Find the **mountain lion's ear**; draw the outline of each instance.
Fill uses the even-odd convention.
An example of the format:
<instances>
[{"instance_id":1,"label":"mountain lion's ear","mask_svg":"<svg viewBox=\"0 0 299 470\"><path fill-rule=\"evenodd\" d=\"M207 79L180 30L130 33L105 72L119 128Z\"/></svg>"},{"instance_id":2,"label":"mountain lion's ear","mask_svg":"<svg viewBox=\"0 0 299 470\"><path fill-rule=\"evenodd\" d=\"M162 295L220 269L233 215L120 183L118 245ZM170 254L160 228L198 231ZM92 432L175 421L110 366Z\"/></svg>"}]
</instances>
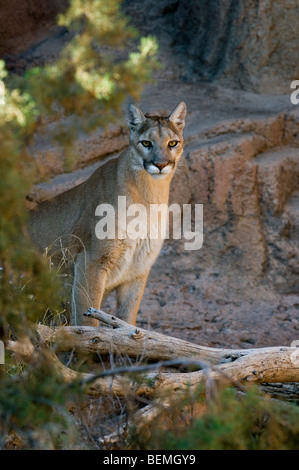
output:
<instances>
[{"instance_id":1,"label":"mountain lion's ear","mask_svg":"<svg viewBox=\"0 0 299 470\"><path fill-rule=\"evenodd\" d=\"M132 104L130 104L128 108L128 122L129 126L134 126L132 127L138 126L146 119L144 115L140 109L136 105Z\"/></svg>"},{"instance_id":2,"label":"mountain lion's ear","mask_svg":"<svg viewBox=\"0 0 299 470\"><path fill-rule=\"evenodd\" d=\"M180 102L172 112L169 117L168 119L174 123L179 129L183 130L185 123L186 112L187 110L186 105L184 102Z\"/></svg>"}]
</instances>

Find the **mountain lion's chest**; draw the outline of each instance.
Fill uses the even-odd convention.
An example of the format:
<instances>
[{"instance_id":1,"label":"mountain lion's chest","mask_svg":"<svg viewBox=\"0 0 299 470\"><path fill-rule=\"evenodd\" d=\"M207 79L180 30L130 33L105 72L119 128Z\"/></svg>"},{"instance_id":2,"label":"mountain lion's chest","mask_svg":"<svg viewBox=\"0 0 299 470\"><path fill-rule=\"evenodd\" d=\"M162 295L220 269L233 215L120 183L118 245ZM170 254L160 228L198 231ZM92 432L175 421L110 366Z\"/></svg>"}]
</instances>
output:
<instances>
[{"instance_id":1,"label":"mountain lion's chest","mask_svg":"<svg viewBox=\"0 0 299 470\"><path fill-rule=\"evenodd\" d=\"M107 281L107 289L111 290L118 285L124 282L126 282L132 279L146 274L150 269L159 254L163 243L163 239L152 239L148 237L143 239L129 240L124 240L122 241L118 256L108 274Z\"/></svg>"}]
</instances>

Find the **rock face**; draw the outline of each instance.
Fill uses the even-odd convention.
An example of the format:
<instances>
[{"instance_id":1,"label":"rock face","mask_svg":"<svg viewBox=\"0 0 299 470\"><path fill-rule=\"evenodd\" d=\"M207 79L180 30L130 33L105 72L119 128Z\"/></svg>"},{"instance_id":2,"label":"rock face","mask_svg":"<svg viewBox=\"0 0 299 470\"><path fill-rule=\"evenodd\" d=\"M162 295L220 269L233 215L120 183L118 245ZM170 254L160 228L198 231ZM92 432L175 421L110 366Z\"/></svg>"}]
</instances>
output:
<instances>
[{"instance_id":1,"label":"rock face","mask_svg":"<svg viewBox=\"0 0 299 470\"><path fill-rule=\"evenodd\" d=\"M288 92L292 80L298 79L299 73L298 53L299 45L298 29L299 25L299 5L297 0L247 0L246 2L238 0L194 0L190 2L182 0L161 0L157 2L143 0L142 4L135 0L123 0L123 9L143 34L154 34L159 40L162 60L166 65L169 76L175 77L188 81L224 79L230 84L235 84L244 89L271 94ZM25 2L18 0L11 0L0 5L0 57L5 58L9 69L20 72L29 66L42 64L47 60L54 59L61 46L69 37L67 29L55 27L55 16L67 7L68 0L32 0Z\"/></svg>"},{"instance_id":2,"label":"rock face","mask_svg":"<svg viewBox=\"0 0 299 470\"><path fill-rule=\"evenodd\" d=\"M288 116L282 113L274 117L234 122L229 126L218 127L207 140L188 151L186 155L187 167L184 186L189 192L186 199L202 203L204 208L204 224L206 235L205 247L202 251L207 253L208 264L217 266L222 272L223 276L227 277L227 265L237 280L240 275L252 283L258 282L269 285L280 293L299 293L298 269L299 265L298 215L299 167L299 150L295 128L299 126L299 115L294 113ZM182 196L177 197L176 190L181 176L178 172L175 178L172 193L173 200L181 200ZM289 127L295 131L294 135L290 134ZM297 125L293 126L296 118Z\"/></svg>"},{"instance_id":3,"label":"rock face","mask_svg":"<svg viewBox=\"0 0 299 470\"><path fill-rule=\"evenodd\" d=\"M160 57L166 67L157 74L157 84L146 88L140 106L145 111L167 113L182 99L187 103L188 111L185 138L185 155L171 185L171 202L203 204L204 216L204 245L199 251L185 251L183 239L166 241L160 256L150 274L141 307L139 322L170 334L209 345L238 347L289 344L298 338L299 314L299 107L291 104L289 91L290 81L299 78L299 65L296 59L299 43L296 25L299 6L295 0L271 2L267 0L241 2L237 0L206 1L162 0L158 2L125 0L124 9L143 33L155 34L160 42ZM99 131L90 136L80 135L72 148L76 158L74 172L64 173L63 152L47 137L47 132L37 136L28 151L36 158L39 171L39 181L28 196L28 206L66 190L83 181L104 161L117 155L128 143L127 129L125 123L117 127ZM54 57L67 39L68 32L55 29L53 19L59 8L65 6L66 2L31 1L30 6L18 0L12 0L8 6L0 6L1 55L13 71L21 71L32 65L38 65ZM113 299L108 299L105 308L109 311L114 305ZM19 24L14 30L13 21Z\"/></svg>"},{"instance_id":4,"label":"rock face","mask_svg":"<svg viewBox=\"0 0 299 470\"><path fill-rule=\"evenodd\" d=\"M189 2L182 0L162 0L158 2L142 1L142 9L136 0L125 0L124 4L125 10L143 33L155 34L164 48L170 48L175 56L173 60L179 68L181 76L188 81L199 77L206 80L225 79L243 88L267 93L288 92L292 80L299 76L299 65L296 59L299 47L299 38L297 33L299 24L299 3L295 0L278 0L274 2L267 0L247 0L246 2L237 0L196 0Z\"/></svg>"},{"instance_id":5,"label":"rock face","mask_svg":"<svg viewBox=\"0 0 299 470\"><path fill-rule=\"evenodd\" d=\"M24 2L20 0L11 0L8 2L1 2L0 7L0 58L5 59L6 63L7 69L16 72L20 72L29 67L41 65L50 60L56 57L59 50L63 44L68 38L68 32L63 28L56 27L56 16L66 8L68 4L68 0L52 0L49 2L46 0L31 0Z\"/></svg>"}]
</instances>

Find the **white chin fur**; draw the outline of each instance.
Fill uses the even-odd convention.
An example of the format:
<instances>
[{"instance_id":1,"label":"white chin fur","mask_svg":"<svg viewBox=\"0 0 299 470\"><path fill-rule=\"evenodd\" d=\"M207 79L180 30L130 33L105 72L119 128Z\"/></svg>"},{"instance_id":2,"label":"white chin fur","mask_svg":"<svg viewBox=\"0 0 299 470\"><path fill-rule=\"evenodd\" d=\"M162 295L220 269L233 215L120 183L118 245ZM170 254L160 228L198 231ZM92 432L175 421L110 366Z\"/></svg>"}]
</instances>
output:
<instances>
[{"instance_id":1,"label":"white chin fur","mask_svg":"<svg viewBox=\"0 0 299 470\"><path fill-rule=\"evenodd\" d=\"M172 165L167 165L167 166L163 168L161 172L160 171L155 165L150 165L147 167L147 171L153 178L158 179L163 179L171 173L173 169L171 166Z\"/></svg>"},{"instance_id":2,"label":"white chin fur","mask_svg":"<svg viewBox=\"0 0 299 470\"><path fill-rule=\"evenodd\" d=\"M169 173L162 173L156 174L158 173L153 174L149 172L150 176L152 176L154 179L159 180L165 179L167 177Z\"/></svg>"}]
</instances>

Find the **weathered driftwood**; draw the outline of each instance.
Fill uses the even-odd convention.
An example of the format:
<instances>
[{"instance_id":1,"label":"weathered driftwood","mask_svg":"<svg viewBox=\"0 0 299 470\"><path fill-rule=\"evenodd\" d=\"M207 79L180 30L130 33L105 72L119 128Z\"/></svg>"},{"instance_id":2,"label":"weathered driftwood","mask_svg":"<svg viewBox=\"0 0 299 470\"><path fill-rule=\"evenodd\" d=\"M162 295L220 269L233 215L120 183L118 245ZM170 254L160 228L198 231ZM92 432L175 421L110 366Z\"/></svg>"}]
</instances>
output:
<instances>
[{"instance_id":1,"label":"weathered driftwood","mask_svg":"<svg viewBox=\"0 0 299 470\"><path fill-rule=\"evenodd\" d=\"M270 394L273 398L282 399L285 401L298 401L299 397L299 382L295 383L275 383L261 384L260 389L264 392Z\"/></svg>"},{"instance_id":2,"label":"weathered driftwood","mask_svg":"<svg viewBox=\"0 0 299 470\"><path fill-rule=\"evenodd\" d=\"M142 430L162 412L162 422L167 415L171 399L180 399L181 395L185 398L187 391L191 396L203 382L207 399L215 382L237 385L241 389L245 383L256 383L273 396L289 400L299 398L299 356L296 348L286 347L274 347L242 350L218 349L197 345L158 333L134 327L115 317L91 308L89 314L100 320L100 327L62 327L50 328L44 325L36 326L41 340L35 347L27 337L21 341L7 341L6 348L34 366L44 353L47 363L51 363L56 370L67 383L79 382L84 388L87 395L148 397L150 404L137 411L126 425L116 433L104 437L98 443L104 448L119 445L120 439L125 445L130 424L138 431ZM113 354L137 359L136 365L127 367L117 367L112 370L104 370L98 374L77 372L62 364L55 354L60 351L68 352L73 351L86 355L109 356ZM204 408L199 408L198 415L204 413ZM194 372L185 372L192 365ZM181 371L174 368L182 365ZM151 363L142 364L143 360Z\"/></svg>"},{"instance_id":3,"label":"weathered driftwood","mask_svg":"<svg viewBox=\"0 0 299 470\"><path fill-rule=\"evenodd\" d=\"M106 448L111 449L111 446L118 445L120 440L124 441L124 445L126 445L127 436L127 432L130 427L134 427L135 432L139 432L141 428L143 428L148 424L150 425L160 414L168 410L170 406L167 400L156 400L151 403L145 406L134 414L134 417L129 422L124 424L119 430L114 432L99 439L98 441L102 448Z\"/></svg>"},{"instance_id":4,"label":"weathered driftwood","mask_svg":"<svg viewBox=\"0 0 299 470\"><path fill-rule=\"evenodd\" d=\"M175 391L196 390L198 386L206 381L208 376L209 380L230 384L231 383L258 383L299 382L299 366L294 366L290 357L295 348L261 348L256 350L250 350L251 352L231 363L223 364L214 367L207 372L207 370L201 370L193 372L166 372L148 373L145 377L144 383L135 388L135 394L140 395L152 396L157 393ZM101 392L101 383L95 375L92 385L89 389L93 394L97 394ZM189 361L190 365L196 365L196 361ZM117 393L112 384L111 392ZM182 365L186 365L187 361L182 361ZM160 362L160 366L165 365ZM88 382L92 379L89 377Z\"/></svg>"},{"instance_id":5,"label":"weathered driftwood","mask_svg":"<svg viewBox=\"0 0 299 470\"><path fill-rule=\"evenodd\" d=\"M88 314L100 321L100 328L84 326L65 326L50 328L44 325L37 325L37 330L42 341L48 344L55 344L55 352L73 350L86 355L96 354L100 356L115 354L126 357L132 357L139 360L156 361L163 361L181 358L193 358L215 364L229 363L248 355L257 349L221 349L202 346L156 332L138 328L100 310L90 309ZM263 348L263 352L270 352L281 348Z\"/></svg>"},{"instance_id":6,"label":"weathered driftwood","mask_svg":"<svg viewBox=\"0 0 299 470\"><path fill-rule=\"evenodd\" d=\"M72 383L77 382L86 388L86 393L93 395L100 395L98 394L106 395L113 394L123 396L125 392L125 385L130 382L124 377L114 377L114 374L110 374L110 377L97 377L95 385L93 384L94 378L94 374L85 373L81 373L69 368L63 364L61 362L50 348L42 352L46 354L47 363L52 365L54 368L60 375L66 383ZM6 346L7 350L15 354L18 358L23 360L24 362L33 364L41 359L40 349L35 349L32 343L27 339L25 343L18 341L7 341ZM88 386L85 384L91 384Z\"/></svg>"},{"instance_id":7,"label":"weathered driftwood","mask_svg":"<svg viewBox=\"0 0 299 470\"><path fill-rule=\"evenodd\" d=\"M104 372L98 375L77 373L62 364L53 353L53 363L67 382L78 380L85 384L87 393L94 395L105 394L123 395L128 393L150 396L166 391L193 390L206 380L230 383L284 383L299 382L299 362L294 356L295 348L287 347L275 347L240 350L219 349L200 346L154 332L134 327L115 317L94 309L90 309L89 314L100 320L105 326L99 328L89 327L58 327L54 329L39 325L38 330L42 341L55 346L54 351L67 351L74 350L86 354L94 353L104 355L116 353L133 357L146 361L163 360L157 364L133 368L127 368ZM204 369L193 372L166 372L161 370L162 366L177 365L194 365ZM144 380L136 382L122 373L137 371L144 374ZM168 360L177 360L170 364ZM157 369L152 372L153 366ZM10 345L12 349L17 347Z\"/></svg>"},{"instance_id":8,"label":"weathered driftwood","mask_svg":"<svg viewBox=\"0 0 299 470\"><path fill-rule=\"evenodd\" d=\"M90 309L94 317L100 320L100 328L84 326L77 327L73 326L57 327L52 329L44 325L38 325L37 329L43 341L54 344L56 352L73 350L88 355L94 354L101 355L116 354L124 356L137 358L140 360L155 361L168 360L180 357L185 358L195 357L202 360L217 364L235 357L232 350L211 348L194 344L180 339L168 336L152 331L148 331L131 325L117 318L99 310Z\"/></svg>"},{"instance_id":9,"label":"weathered driftwood","mask_svg":"<svg viewBox=\"0 0 299 470\"><path fill-rule=\"evenodd\" d=\"M180 397L179 391L183 392L185 398L186 389L192 393L203 381L220 380L229 384L236 381L248 382L274 382L272 388L270 383L265 386L267 391L273 394L273 387L275 392L280 391L279 396L285 399L284 392L285 387L287 391L286 397L298 398L299 368L293 366L292 356L295 348L264 348L253 350L247 350L233 362L211 365L201 360L192 359L170 360L153 364L131 367L124 367L102 372L100 377L93 374L79 373L63 365L51 349L47 348L47 358L67 383L78 381L86 387L86 392L91 395L147 395L153 401L135 413L130 422L121 429L99 440L99 444L104 448L119 445L120 440L126 445L127 432L131 425L138 431L155 419L161 412L166 414L172 403L169 401L169 397ZM38 359L38 351L28 340L22 343L10 340L7 344L7 348L22 357L27 361ZM192 372L149 372L153 367L172 366L180 364L184 366L191 364L201 366L203 370ZM147 371L143 381L135 381L122 373L131 372L135 370L143 374ZM205 410L205 404L196 413L199 417ZM278 381L285 382L290 380L295 383L277 383ZM175 392L169 395L169 390Z\"/></svg>"},{"instance_id":10,"label":"weathered driftwood","mask_svg":"<svg viewBox=\"0 0 299 470\"><path fill-rule=\"evenodd\" d=\"M34 346L28 337L25 337L21 339L23 340L17 341L7 341L5 346L7 350L8 350L14 353L18 356L24 361L27 362L31 361L35 353L35 349Z\"/></svg>"}]
</instances>

